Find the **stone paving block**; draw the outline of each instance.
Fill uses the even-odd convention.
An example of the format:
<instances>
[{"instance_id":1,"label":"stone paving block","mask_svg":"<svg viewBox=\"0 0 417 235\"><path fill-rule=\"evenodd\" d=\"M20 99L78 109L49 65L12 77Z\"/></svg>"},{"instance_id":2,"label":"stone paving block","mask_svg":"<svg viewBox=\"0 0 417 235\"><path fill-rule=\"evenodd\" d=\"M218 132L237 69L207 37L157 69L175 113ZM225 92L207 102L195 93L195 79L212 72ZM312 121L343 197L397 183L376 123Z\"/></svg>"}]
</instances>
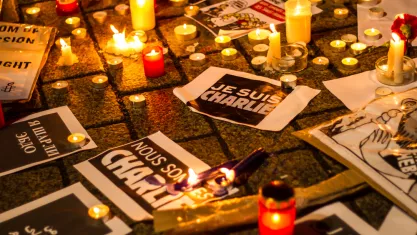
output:
<instances>
[{"instance_id":1,"label":"stone paving block","mask_svg":"<svg viewBox=\"0 0 417 235\"><path fill-rule=\"evenodd\" d=\"M166 40L170 48L174 54L178 57L185 57L193 53L186 51L186 47L195 43L199 43L199 45L195 48L195 52L200 52L205 54L209 52L220 51L215 44L214 38L215 38L213 34L193 20L186 17L178 17L180 18L161 20L159 22L158 27ZM174 28L178 26L185 24L192 24L196 26L198 31L198 35L195 39L183 42L179 41L176 37L174 32Z\"/></svg>"},{"instance_id":2,"label":"stone paving block","mask_svg":"<svg viewBox=\"0 0 417 235\"><path fill-rule=\"evenodd\" d=\"M346 115L347 114L352 112L346 108L338 111L320 113L319 115L316 115L297 120L296 122L301 129L302 130L308 128L310 128L323 123L331 120L340 116Z\"/></svg>"},{"instance_id":3,"label":"stone paving block","mask_svg":"<svg viewBox=\"0 0 417 235\"><path fill-rule=\"evenodd\" d=\"M324 4L319 6L319 8L323 9L323 12L312 16L312 33L340 28L356 25L357 21L356 10L354 13L350 8L349 11L350 11L348 17L344 19L338 19L334 18L334 9L339 8L345 8L347 5L335 3L331 0L328 1L324 1L323 0Z\"/></svg>"},{"instance_id":4,"label":"stone paving block","mask_svg":"<svg viewBox=\"0 0 417 235\"><path fill-rule=\"evenodd\" d=\"M238 71L254 74L254 72L249 64L240 53L235 60L231 61L222 61L220 52L212 54L206 55L207 63L202 66L194 66L190 59L181 59L181 65L186 75L188 80L191 81L211 66L225 68Z\"/></svg>"},{"instance_id":5,"label":"stone paving block","mask_svg":"<svg viewBox=\"0 0 417 235\"><path fill-rule=\"evenodd\" d=\"M365 220L373 227L378 229L381 225L392 206L393 203L383 196L377 192L372 189L369 189L370 192L362 196L355 198L354 202L361 211L365 217Z\"/></svg>"},{"instance_id":6,"label":"stone paving block","mask_svg":"<svg viewBox=\"0 0 417 235\"><path fill-rule=\"evenodd\" d=\"M121 4L129 4L129 0L83 0L80 5L82 6L84 12L88 12L97 11L110 8L114 8L116 5Z\"/></svg>"},{"instance_id":7,"label":"stone paving block","mask_svg":"<svg viewBox=\"0 0 417 235\"><path fill-rule=\"evenodd\" d=\"M274 180L281 180L293 187L307 187L320 182L328 178L327 174L315 159L311 151L302 150L288 153L270 156L267 160L250 178L248 183L253 192L257 192L260 187Z\"/></svg>"},{"instance_id":8,"label":"stone paving block","mask_svg":"<svg viewBox=\"0 0 417 235\"><path fill-rule=\"evenodd\" d=\"M185 142L177 143L182 147L195 156L204 162L212 167L228 161L228 160L223 151L216 137L208 137L200 139Z\"/></svg>"},{"instance_id":9,"label":"stone paving block","mask_svg":"<svg viewBox=\"0 0 417 235\"><path fill-rule=\"evenodd\" d=\"M38 88L35 88L35 89L30 100L19 101L15 102L3 102L2 104L5 115L9 115L12 113L19 113L27 111L34 111L44 107L46 105L42 103L42 101Z\"/></svg>"},{"instance_id":10,"label":"stone paving block","mask_svg":"<svg viewBox=\"0 0 417 235\"><path fill-rule=\"evenodd\" d=\"M41 73L41 78L44 83L59 80L77 77L90 74L104 71L103 66L98 55L95 50L93 41L90 39L72 39L71 42L72 51L78 58L79 62L71 66L58 66L57 63L61 55L61 49L54 46L52 48L47 61Z\"/></svg>"},{"instance_id":11,"label":"stone paving block","mask_svg":"<svg viewBox=\"0 0 417 235\"><path fill-rule=\"evenodd\" d=\"M157 233L154 231L153 224L148 222L141 222L143 223L139 223L135 224L132 228L133 232L133 234L144 235L150 235L163 234L161 233Z\"/></svg>"},{"instance_id":12,"label":"stone paving block","mask_svg":"<svg viewBox=\"0 0 417 235\"><path fill-rule=\"evenodd\" d=\"M156 132L160 131L173 140L181 140L192 137L204 135L212 133L212 130L202 115L193 112L175 96L172 91L174 89L165 89L143 93L146 99L146 106L138 109L132 109L132 106L128 96L124 97L123 100L129 112L131 120L134 124L135 130L140 138Z\"/></svg>"},{"instance_id":13,"label":"stone paving block","mask_svg":"<svg viewBox=\"0 0 417 235\"><path fill-rule=\"evenodd\" d=\"M63 187L62 183L62 179L58 168L54 166L43 167L37 167L29 169L1 177L0 180L0 201L0 213L1 213L37 199L59 190Z\"/></svg>"},{"instance_id":14,"label":"stone paving block","mask_svg":"<svg viewBox=\"0 0 417 235\"><path fill-rule=\"evenodd\" d=\"M67 105L81 124L86 128L94 126L117 122L120 122L124 118L115 95L110 86L103 90L97 90L92 87L92 83L91 79L95 76L90 76L68 81L69 85L69 93L66 95L60 95L55 93L51 86L51 84L42 86L43 88L49 108L52 108Z\"/></svg>"},{"instance_id":15,"label":"stone paving block","mask_svg":"<svg viewBox=\"0 0 417 235\"><path fill-rule=\"evenodd\" d=\"M253 151L261 147L262 147L268 152L274 152L303 147L304 143L294 136L290 135L295 129L291 126L285 127L282 131L278 132L260 130L250 127L230 123L223 121L213 119L220 135L225 141L230 151L235 158L241 158L245 157Z\"/></svg>"}]
</instances>

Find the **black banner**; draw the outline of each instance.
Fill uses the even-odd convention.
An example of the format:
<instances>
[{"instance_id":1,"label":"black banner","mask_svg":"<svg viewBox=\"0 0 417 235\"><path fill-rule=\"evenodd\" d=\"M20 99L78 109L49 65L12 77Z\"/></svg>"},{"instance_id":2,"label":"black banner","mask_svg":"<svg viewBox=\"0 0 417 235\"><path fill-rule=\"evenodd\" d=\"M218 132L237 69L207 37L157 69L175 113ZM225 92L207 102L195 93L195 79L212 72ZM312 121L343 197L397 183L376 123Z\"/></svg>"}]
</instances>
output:
<instances>
[{"instance_id":1,"label":"black banner","mask_svg":"<svg viewBox=\"0 0 417 235\"><path fill-rule=\"evenodd\" d=\"M319 221L315 220L308 220L303 222L296 225L294 233L296 235L325 235L329 234L336 235L361 235L357 232L344 221L336 215L331 215Z\"/></svg>"}]
</instances>

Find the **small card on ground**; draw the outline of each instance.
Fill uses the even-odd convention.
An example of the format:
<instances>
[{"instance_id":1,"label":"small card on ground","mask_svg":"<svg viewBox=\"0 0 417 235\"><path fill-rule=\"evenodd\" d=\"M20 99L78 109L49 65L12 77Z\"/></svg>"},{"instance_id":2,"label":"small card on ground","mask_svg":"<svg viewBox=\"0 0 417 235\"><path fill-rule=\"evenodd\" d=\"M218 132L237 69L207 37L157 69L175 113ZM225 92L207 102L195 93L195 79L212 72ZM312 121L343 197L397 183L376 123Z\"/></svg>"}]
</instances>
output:
<instances>
[{"instance_id":1,"label":"small card on ground","mask_svg":"<svg viewBox=\"0 0 417 235\"><path fill-rule=\"evenodd\" d=\"M90 217L88 213L89 208L96 205L103 204L93 195L79 182L68 187L31 202L16 208L0 214L0 234L16 235L29 234L46 234L51 235L60 234L66 234L70 235L77 234L92 234L122 235L131 232L131 229L122 221L117 217L111 217L108 221L98 220Z\"/></svg>"},{"instance_id":2,"label":"small card on ground","mask_svg":"<svg viewBox=\"0 0 417 235\"><path fill-rule=\"evenodd\" d=\"M165 184L174 183L184 179L188 178L188 171L191 167L197 174L210 168L209 166L185 150L160 132L158 132L149 136L133 142L117 147L108 150L86 161L73 166L79 171L116 205L135 221L148 220L152 219L152 211L159 209L167 209L179 207L183 204L191 205L197 203L202 203L216 199L210 188L200 187L188 192L179 192L176 196L168 193L165 185L154 185L149 183L145 178L152 176ZM230 194L237 192L235 188L227 192Z\"/></svg>"},{"instance_id":3,"label":"small card on ground","mask_svg":"<svg viewBox=\"0 0 417 235\"><path fill-rule=\"evenodd\" d=\"M280 82L272 79L242 72L216 67L210 67L191 82L180 88L175 88L174 93L180 100L189 106L192 111L209 116L213 118L234 123L248 126L263 130L278 131L282 130L295 116L299 114L320 91L304 86L298 86L289 94L282 91Z\"/></svg>"},{"instance_id":4,"label":"small card on ground","mask_svg":"<svg viewBox=\"0 0 417 235\"><path fill-rule=\"evenodd\" d=\"M84 150L96 148L97 146L67 106L63 106L30 115L0 130L0 163L0 177L9 174L37 165L50 161ZM72 144L68 141L68 137L74 133L79 133L84 134L87 140L85 145L81 146Z\"/></svg>"}]
</instances>

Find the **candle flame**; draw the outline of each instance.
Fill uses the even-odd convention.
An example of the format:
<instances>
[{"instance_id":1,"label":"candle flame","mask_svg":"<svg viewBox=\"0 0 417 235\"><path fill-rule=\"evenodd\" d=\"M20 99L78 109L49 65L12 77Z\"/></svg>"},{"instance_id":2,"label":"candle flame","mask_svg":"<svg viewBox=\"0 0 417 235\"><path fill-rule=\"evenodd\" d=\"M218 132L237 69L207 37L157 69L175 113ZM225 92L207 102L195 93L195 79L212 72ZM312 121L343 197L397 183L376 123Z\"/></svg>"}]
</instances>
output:
<instances>
[{"instance_id":1,"label":"candle flame","mask_svg":"<svg viewBox=\"0 0 417 235\"><path fill-rule=\"evenodd\" d=\"M277 33L275 26L272 22L270 25L270 28L273 33Z\"/></svg>"},{"instance_id":2,"label":"candle flame","mask_svg":"<svg viewBox=\"0 0 417 235\"><path fill-rule=\"evenodd\" d=\"M256 36L260 36L260 30L259 29L260 28L256 29Z\"/></svg>"},{"instance_id":3,"label":"candle flame","mask_svg":"<svg viewBox=\"0 0 417 235\"><path fill-rule=\"evenodd\" d=\"M139 96L136 95L135 98L135 100L139 100Z\"/></svg>"},{"instance_id":4,"label":"candle flame","mask_svg":"<svg viewBox=\"0 0 417 235\"><path fill-rule=\"evenodd\" d=\"M198 179L198 178L194 171L190 168L189 167L188 174L189 176L187 182L190 185L192 185L196 183Z\"/></svg>"},{"instance_id":5,"label":"candle flame","mask_svg":"<svg viewBox=\"0 0 417 235\"><path fill-rule=\"evenodd\" d=\"M280 221L280 215L278 213L274 213L272 216L272 222L277 223Z\"/></svg>"},{"instance_id":6,"label":"candle flame","mask_svg":"<svg viewBox=\"0 0 417 235\"><path fill-rule=\"evenodd\" d=\"M338 10L338 13L341 14L344 12L342 10Z\"/></svg>"},{"instance_id":7,"label":"candle flame","mask_svg":"<svg viewBox=\"0 0 417 235\"><path fill-rule=\"evenodd\" d=\"M71 24L73 23L73 19L72 18L68 18L68 23Z\"/></svg>"},{"instance_id":8,"label":"candle flame","mask_svg":"<svg viewBox=\"0 0 417 235\"><path fill-rule=\"evenodd\" d=\"M61 85L61 83L59 82L57 82L57 86L60 87Z\"/></svg>"},{"instance_id":9,"label":"candle flame","mask_svg":"<svg viewBox=\"0 0 417 235\"><path fill-rule=\"evenodd\" d=\"M336 46L339 46L340 42L338 39L336 42Z\"/></svg>"},{"instance_id":10,"label":"candle flame","mask_svg":"<svg viewBox=\"0 0 417 235\"><path fill-rule=\"evenodd\" d=\"M148 56L154 56L159 54L159 52L156 52L155 49L151 49L153 50L149 53L145 55Z\"/></svg>"},{"instance_id":11,"label":"candle flame","mask_svg":"<svg viewBox=\"0 0 417 235\"><path fill-rule=\"evenodd\" d=\"M68 46L66 42L64 42L66 41L61 38L60 39L60 43L62 48L64 48Z\"/></svg>"},{"instance_id":12,"label":"candle flame","mask_svg":"<svg viewBox=\"0 0 417 235\"><path fill-rule=\"evenodd\" d=\"M113 33L118 34L119 34L119 31L112 25L110 25L110 27L113 32Z\"/></svg>"},{"instance_id":13,"label":"candle flame","mask_svg":"<svg viewBox=\"0 0 417 235\"><path fill-rule=\"evenodd\" d=\"M186 29L187 27L186 23L184 23L183 28Z\"/></svg>"},{"instance_id":14,"label":"candle flame","mask_svg":"<svg viewBox=\"0 0 417 235\"><path fill-rule=\"evenodd\" d=\"M95 214L99 214L100 210L98 207L94 207L93 210Z\"/></svg>"},{"instance_id":15,"label":"candle flame","mask_svg":"<svg viewBox=\"0 0 417 235\"><path fill-rule=\"evenodd\" d=\"M350 63L351 60L352 59L348 58L346 59L347 63Z\"/></svg>"},{"instance_id":16,"label":"candle flame","mask_svg":"<svg viewBox=\"0 0 417 235\"><path fill-rule=\"evenodd\" d=\"M78 34L82 33L81 32L81 30L79 29L75 32Z\"/></svg>"},{"instance_id":17,"label":"candle flame","mask_svg":"<svg viewBox=\"0 0 417 235\"><path fill-rule=\"evenodd\" d=\"M371 28L371 32L374 33L375 31L375 29L373 28Z\"/></svg>"},{"instance_id":18,"label":"candle flame","mask_svg":"<svg viewBox=\"0 0 417 235\"><path fill-rule=\"evenodd\" d=\"M221 172L224 174L225 174L226 178L229 182L233 182L235 178L235 172L234 170L230 170L226 168L221 168L220 171Z\"/></svg>"},{"instance_id":19,"label":"candle flame","mask_svg":"<svg viewBox=\"0 0 417 235\"><path fill-rule=\"evenodd\" d=\"M100 78L98 81L100 83L104 82L102 81L104 80Z\"/></svg>"},{"instance_id":20,"label":"candle flame","mask_svg":"<svg viewBox=\"0 0 417 235\"><path fill-rule=\"evenodd\" d=\"M194 9L193 8L193 6L190 6L190 10Z\"/></svg>"},{"instance_id":21,"label":"candle flame","mask_svg":"<svg viewBox=\"0 0 417 235\"><path fill-rule=\"evenodd\" d=\"M77 141L78 139L78 137L77 136L73 136L73 141Z\"/></svg>"},{"instance_id":22,"label":"candle flame","mask_svg":"<svg viewBox=\"0 0 417 235\"><path fill-rule=\"evenodd\" d=\"M404 19L404 14L397 14L395 17L395 19L400 18L400 19Z\"/></svg>"},{"instance_id":23,"label":"candle flame","mask_svg":"<svg viewBox=\"0 0 417 235\"><path fill-rule=\"evenodd\" d=\"M398 34L396 33L392 33L392 37L394 41L395 42L399 42L401 40Z\"/></svg>"},{"instance_id":24,"label":"candle flame","mask_svg":"<svg viewBox=\"0 0 417 235\"><path fill-rule=\"evenodd\" d=\"M322 62L322 59L320 58L319 57L318 62Z\"/></svg>"}]
</instances>

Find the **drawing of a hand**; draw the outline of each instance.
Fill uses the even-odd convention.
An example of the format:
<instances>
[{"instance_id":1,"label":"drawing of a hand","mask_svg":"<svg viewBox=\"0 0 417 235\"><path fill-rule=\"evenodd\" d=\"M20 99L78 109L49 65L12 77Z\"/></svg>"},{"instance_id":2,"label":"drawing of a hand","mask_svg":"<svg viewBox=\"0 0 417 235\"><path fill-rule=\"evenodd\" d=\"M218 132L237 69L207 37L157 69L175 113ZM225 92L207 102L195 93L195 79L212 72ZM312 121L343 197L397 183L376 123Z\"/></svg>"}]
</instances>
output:
<instances>
[{"instance_id":1,"label":"drawing of a hand","mask_svg":"<svg viewBox=\"0 0 417 235\"><path fill-rule=\"evenodd\" d=\"M376 129L378 130L373 131L369 136L360 142L360 148L363 154L364 150L366 150L366 152L374 152L378 153L383 150L387 148L390 142L392 135L392 134L381 129Z\"/></svg>"}]
</instances>

